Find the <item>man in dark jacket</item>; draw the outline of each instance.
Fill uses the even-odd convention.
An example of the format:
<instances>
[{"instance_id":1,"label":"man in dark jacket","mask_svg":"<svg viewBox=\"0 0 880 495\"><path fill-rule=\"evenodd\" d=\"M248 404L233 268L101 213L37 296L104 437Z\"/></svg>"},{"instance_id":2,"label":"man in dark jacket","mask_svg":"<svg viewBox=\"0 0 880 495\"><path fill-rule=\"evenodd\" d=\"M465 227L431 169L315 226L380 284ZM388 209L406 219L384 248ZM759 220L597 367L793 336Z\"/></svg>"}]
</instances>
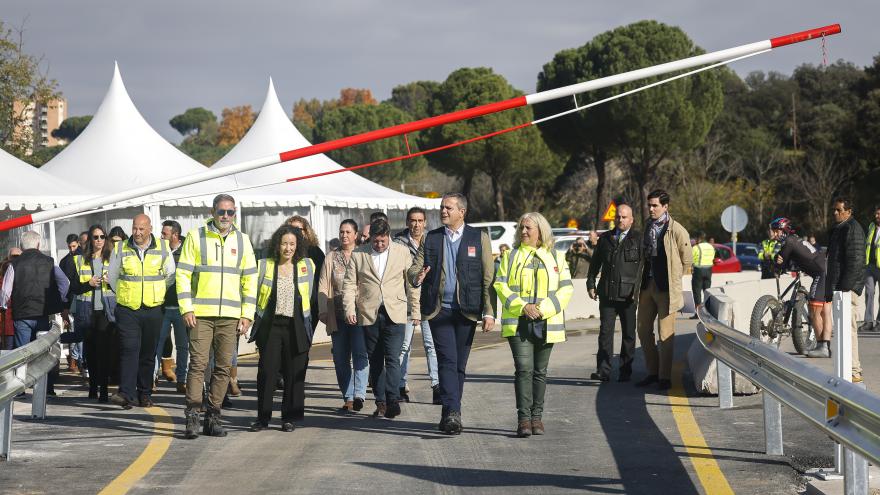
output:
<instances>
[{"instance_id":1,"label":"man in dark jacket","mask_svg":"<svg viewBox=\"0 0 880 495\"><path fill-rule=\"evenodd\" d=\"M601 235L594 253L587 279L587 288L592 299L599 299L600 329L598 340L599 348L597 355L597 371L591 374L591 380L609 381L611 376L615 319L619 317L621 322L622 336L618 381L624 382L630 380L635 349L635 333L637 297L644 257L644 251L641 233L632 228L633 218L631 207L623 203L616 209L616 228ZM601 271L598 289L596 285L596 277Z\"/></svg>"},{"instance_id":2,"label":"man in dark jacket","mask_svg":"<svg viewBox=\"0 0 880 495\"><path fill-rule=\"evenodd\" d=\"M852 383L862 382L860 363L858 355L858 340L857 323L858 315L864 314L864 301L861 296L865 285L865 234L862 227L853 216L851 199L839 197L833 200L833 215L836 224L830 232L827 256L827 269L826 290L827 300L832 301L833 291L851 292L852 321Z\"/></svg>"},{"instance_id":3,"label":"man in dark jacket","mask_svg":"<svg viewBox=\"0 0 880 495\"><path fill-rule=\"evenodd\" d=\"M59 262L58 265L70 281L79 278L74 261L74 257L79 254L82 254L82 250L79 244L80 236L76 234L67 234L66 241L69 251ZM69 353L67 358L68 368L72 373L78 373L82 358L82 342L84 338L83 332L77 333L77 329L73 328L71 334L62 336L62 343L70 343L69 348ZM66 327L70 329L70 321L69 314L73 298L70 296L64 306L64 310L61 315Z\"/></svg>"}]
</instances>

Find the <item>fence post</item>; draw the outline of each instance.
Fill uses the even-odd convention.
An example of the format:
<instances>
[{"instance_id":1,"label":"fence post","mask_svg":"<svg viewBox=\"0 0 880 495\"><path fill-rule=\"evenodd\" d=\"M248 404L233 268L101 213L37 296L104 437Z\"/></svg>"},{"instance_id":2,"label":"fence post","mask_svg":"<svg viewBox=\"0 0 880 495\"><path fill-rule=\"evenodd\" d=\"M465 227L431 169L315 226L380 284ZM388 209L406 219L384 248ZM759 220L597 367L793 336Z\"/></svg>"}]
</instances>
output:
<instances>
[{"instance_id":1,"label":"fence post","mask_svg":"<svg viewBox=\"0 0 880 495\"><path fill-rule=\"evenodd\" d=\"M729 409L733 407L733 376L732 369L726 364L721 361L716 359L716 371L718 387L719 407L722 409ZM715 295L711 295L707 299L706 303L709 310L719 321L727 325L732 325L733 316L732 314L733 308L732 301L725 297L719 297Z\"/></svg>"},{"instance_id":2,"label":"fence post","mask_svg":"<svg viewBox=\"0 0 880 495\"><path fill-rule=\"evenodd\" d=\"M764 391L762 391L765 438L765 452L769 455L783 455L783 440L781 410L781 404L776 398Z\"/></svg>"},{"instance_id":3,"label":"fence post","mask_svg":"<svg viewBox=\"0 0 880 495\"><path fill-rule=\"evenodd\" d=\"M32 402L31 419L46 419L47 401L48 375L49 372L47 372L35 382L32 392Z\"/></svg>"},{"instance_id":4,"label":"fence post","mask_svg":"<svg viewBox=\"0 0 880 495\"><path fill-rule=\"evenodd\" d=\"M851 329L852 309L851 292L834 291L832 303L832 318L833 328L831 348L834 367L834 375L846 381L852 381L852 352ZM835 472L844 476L844 448L838 443L835 448Z\"/></svg>"},{"instance_id":5,"label":"fence post","mask_svg":"<svg viewBox=\"0 0 880 495\"><path fill-rule=\"evenodd\" d=\"M843 462L844 468L844 493L847 495L867 495L869 492L868 460L859 454L848 449L844 448Z\"/></svg>"}]
</instances>

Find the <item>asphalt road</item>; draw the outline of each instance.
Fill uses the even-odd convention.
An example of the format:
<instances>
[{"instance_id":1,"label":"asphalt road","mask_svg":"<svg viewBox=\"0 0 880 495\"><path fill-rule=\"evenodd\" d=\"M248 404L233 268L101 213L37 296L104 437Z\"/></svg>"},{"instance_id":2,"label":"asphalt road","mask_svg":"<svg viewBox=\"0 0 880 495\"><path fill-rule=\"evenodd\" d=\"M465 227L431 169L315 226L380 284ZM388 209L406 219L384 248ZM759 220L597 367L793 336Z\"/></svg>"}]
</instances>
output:
<instances>
[{"instance_id":1,"label":"asphalt road","mask_svg":"<svg viewBox=\"0 0 880 495\"><path fill-rule=\"evenodd\" d=\"M371 403L360 414L343 414L327 346L315 347L308 376L306 420L292 433L281 433L277 416L270 430L252 434L246 428L254 416L256 361L245 358L238 368L244 394L224 416L230 436L189 441L182 438L183 399L165 382L154 399L174 420L174 426L154 422L153 414L138 408L128 411L87 400L86 389L69 374L59 388L63 395L50 401L47 421L28 421L29 403L17 402L11 461L0 465L0 493L96 493L119 477L133 482L130 493L574 493L707 493L695 466L700 459L713 459L735 493L794 494L801 485L799 470L830 464L833 443L788 410L784 410L785 457L762 455L763 431L760 395L735 398L735 409L717 410L717 397L694 397L686 369L683 374L690 410L709 449L695 447L693 434L684 438L672 415L668 394L615 381L600 385L585 379L595 366L596 341L595 320L571 322L568 341L553 348L544 419L548 434L521 440L513 435L516 423L510 350L496 333L478 336L471 358L463 406L464 434L452 438L435 431L441 409L431 404L423 354L417 351L411 363L412 402L403 406L403 414L395 420L373 419ZM877 355L880 350L880 335L862 337L862 358L869 384L880 378ZM680 319L675 358L683 362L693 336L694 321ZM149 458L145 451L154 453L156 464L140 479L136 472ZM643 361L638 351L634 379L644 375ZM155 454L157 444L171 439L166 452ZM830 369L830 359L812 362Z\"/></svg>"}]
</instances>

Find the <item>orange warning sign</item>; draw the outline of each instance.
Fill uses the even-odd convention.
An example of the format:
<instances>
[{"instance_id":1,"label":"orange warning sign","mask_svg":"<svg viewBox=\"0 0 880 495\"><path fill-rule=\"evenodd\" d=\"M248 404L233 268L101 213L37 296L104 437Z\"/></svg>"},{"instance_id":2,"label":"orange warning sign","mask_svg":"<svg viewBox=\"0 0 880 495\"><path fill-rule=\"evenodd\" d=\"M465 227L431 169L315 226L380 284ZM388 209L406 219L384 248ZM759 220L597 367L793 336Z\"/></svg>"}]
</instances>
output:
<instances>
[{"instance_id":1,"label":"orange warning sign","mask_svg":"<svg viewBox=\"0 0 880 495\"><path fill-rule=\"evenodd\" d=\"M615 202L611 201L608 206L604 214L601 221L610 222L615 220L616 212L617 207Z\"/></svg>"}]
</instances>

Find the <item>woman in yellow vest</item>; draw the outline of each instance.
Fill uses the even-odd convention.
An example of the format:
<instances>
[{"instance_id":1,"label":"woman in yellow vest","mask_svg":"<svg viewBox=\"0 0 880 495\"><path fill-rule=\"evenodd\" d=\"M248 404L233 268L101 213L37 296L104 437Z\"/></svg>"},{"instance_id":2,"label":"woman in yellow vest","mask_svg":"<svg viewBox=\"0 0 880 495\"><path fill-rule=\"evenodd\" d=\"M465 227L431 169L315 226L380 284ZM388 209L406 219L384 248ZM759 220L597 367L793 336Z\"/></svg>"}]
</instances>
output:
<instances>
[{"instance_id":1,"label":"woman in yellow vest","mask_svg":"<svg viewBox=\"0 0 880 495\"><path fill-rule=\"evenodd\" d=\"M518 420L517 435L521 437L545 434L542 420L547 369L553 344L565 341L565 326L563 311L570 301L573 290L570 274L564 254L554 249L554 241L549 223L539 212L525 213L518 221L513 250L505 252L497 269L494 287L502 303L502 337L507 338L512 351L515 367L515 391Z\"/></svg>"},{"instance_id":2,"label":"woman in yellow vest","mask_svg":"<svg viewBox=\"0 0 880 495\"><path fill-rule=\"evenodd\" d=\"M304 240L301 229L284 224L272 236L270 246L270 257L259 261L258 266L259 273L257 307L257 316L254 323L250 341L255 341L259 351L257 418L251 425L251 431L259 431L268 427L272 412L277 373L281 371L284 381L282 405L282 431L290 432L295 429L295 421L301 421L304 415L305 379L313 333L310 304L315 269L313 261L306 257L308 247Z\"/></svg>"},{"instance_id":3,"label":"woman in yellow vest","mask_svg":"<svg viewBox=\"0 0 880 495\"><path fill-rule=\"evenodd\" d=\"M89 397L103 403L109 402L108 387L110 371L112 366L113 350L110 325L114 319L115 297L107 282L107 272L113 247L102 225L92 225L88 231L88 239L81 253L74 257L76 277L72 278L69 293L77 295L74 310L74 324L78 333L84 332L84 352L89 372Z\"/></svg>"}]
</instances>

